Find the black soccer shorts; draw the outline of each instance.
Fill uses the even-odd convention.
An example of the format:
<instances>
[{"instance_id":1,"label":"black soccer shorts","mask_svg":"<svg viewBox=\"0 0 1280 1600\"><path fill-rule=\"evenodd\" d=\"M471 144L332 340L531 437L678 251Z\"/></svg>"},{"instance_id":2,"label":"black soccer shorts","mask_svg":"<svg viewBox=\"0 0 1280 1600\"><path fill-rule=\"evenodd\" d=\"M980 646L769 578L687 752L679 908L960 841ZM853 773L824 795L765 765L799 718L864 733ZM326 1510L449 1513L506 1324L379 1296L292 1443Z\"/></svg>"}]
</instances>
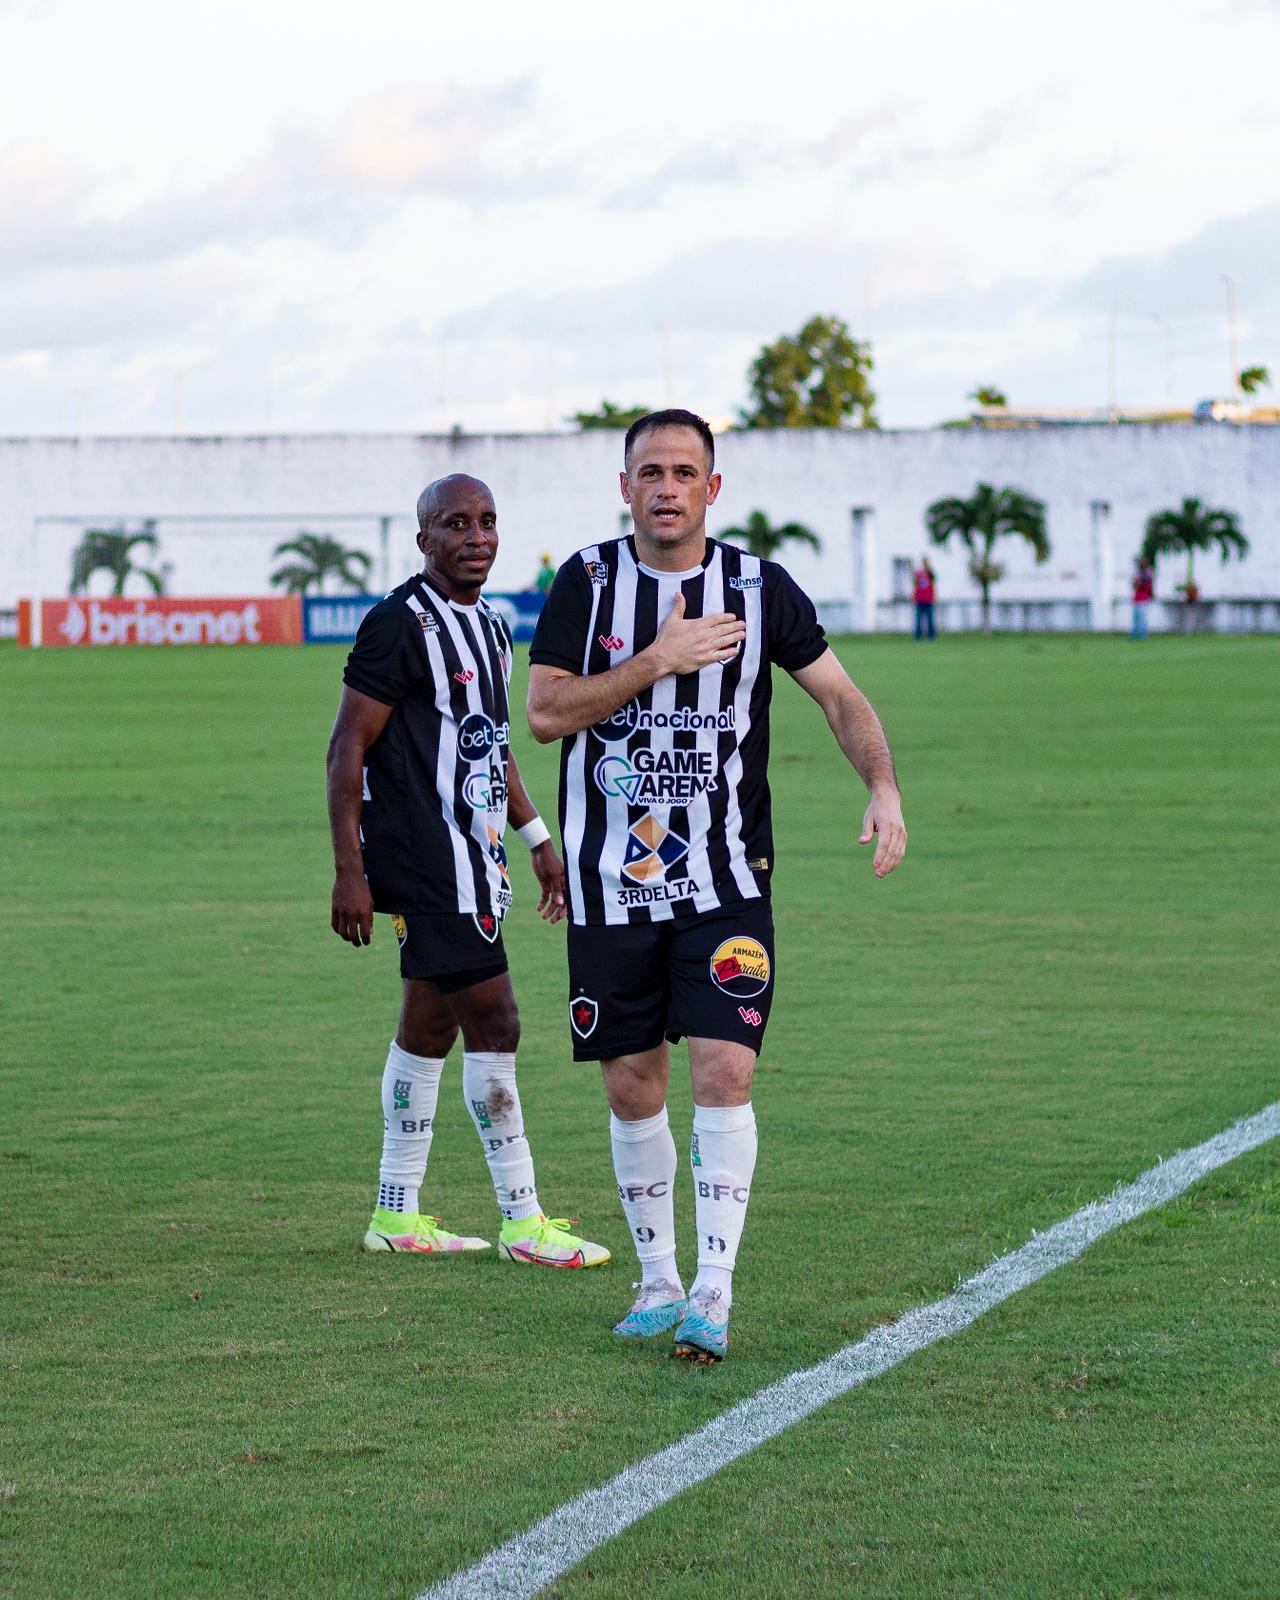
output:
<instances>
[{"instance_id":1,"label":"black soccer shorts","mask_svg":"<svg viewBox=\"0 0 1280 1600\"><path fill-rule=\"evenodd\" d=\"M736 1042L760 1050L770 1010L774 984L774 938L770 901L763 897L703 915L642 924L568 927L570 992L569 1015L575 1061L601 1060L651 1050L663 1040L692 1036Z\"/></svg>"},{"instance_id":2,"label":"black soccer shorts","mask_svg":"<svg viewBox=\"0 0 1280 1600\"><path fill-rule=\"evenodd\" d=\"M510 970L501 937L501 919L492 912L469 914L393 914L390 920L400 947L401 978L431 981L444 994L457 992Z\"/></svg>"}]
</instances>

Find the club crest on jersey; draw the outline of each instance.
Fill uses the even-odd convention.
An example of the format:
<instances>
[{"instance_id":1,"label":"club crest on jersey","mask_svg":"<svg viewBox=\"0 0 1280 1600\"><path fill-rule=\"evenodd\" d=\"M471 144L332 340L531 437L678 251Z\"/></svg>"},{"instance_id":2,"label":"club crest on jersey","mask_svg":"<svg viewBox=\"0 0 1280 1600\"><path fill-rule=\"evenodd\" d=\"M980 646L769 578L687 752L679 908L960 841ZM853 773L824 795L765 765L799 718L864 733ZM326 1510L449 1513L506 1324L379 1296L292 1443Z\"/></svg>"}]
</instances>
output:
<instances>
[{"instance_id":1,"label":"club crest on jersey","mask_svg":"<svg viewBox=\"0 0 1280 1600\"><path fill-rule=\"evenodd\" d=\"M621 871L623 876L636 883L645 884L665 877L666 872L688 853L689 843L661 822L651 813L629 828Z\"/></svg>"},{"instance_id":2,"label":"club crest on jersey","mask_svg":"<svg viewBox=\"0 0 1280 1600\"><path fill-rule=\"evenodd\" d=\"M595 785L608 797L624 796L631 805L660 806L685 806L702 793L716 791L717 758L710 752L698 750L665 751L641 748L630 758L610 751L601 757L594 770Z\"/></svg>"},{"instance_id":3,"label":"club crest on jersey","mask_svg":"<svg viewBox=\"0 0 1280 1600\"><path fill-rule=\"evenodd\" d=\"M745 999L759 995L767 988L771 973L771 965L768 953L758 941L746 936L738 936L722 942L710 957L710 975L717 987L734 998Z\"/></svg>"},{"instance_id":4,"label":"club crest on jersey","mask_svg":"<svg viewBox=\"0 0 1280 1600\"><path fill-rule=\"evenodd\" d=\"M569 1014L572 1030L580 1038L585 1040L591 1035L597 1025L599 1010L597 1002L582 994L570 1001Z\"/></svg>"},{"instance_id":5,"label":"club crest on jersey","mask_svg":"<svg viewBox=\"0 0 1280 1600\"><path fill-rule=\"evenodd\" d=\"M762 587L762 578L759 574L755 576L734 576L729 578L729 586L735 590L742 591Z\"/></svg>"},{"instance_id":6,"label":"club crest on jersey","mask_svg":"<svg viewBox=\"0 0 1280 1600\"><path fill-rule=\"evenodd\" d=\"M492 911L474 913L472 919L481 937L491 944L495 942L500 931L501 919Z\"/></svg>"},{"instance_id":7,"label":"club crest on jersey","mask_svg":"<svg viewBox=\"0 0 1280 1600\"><path fill-rule=\"evenodd\" d=\"M609 579L609 568L605 562L596 560L586 560L583 564L587 574L592 584L599 587L607 586Z\"/></svg>"}]
</instances>

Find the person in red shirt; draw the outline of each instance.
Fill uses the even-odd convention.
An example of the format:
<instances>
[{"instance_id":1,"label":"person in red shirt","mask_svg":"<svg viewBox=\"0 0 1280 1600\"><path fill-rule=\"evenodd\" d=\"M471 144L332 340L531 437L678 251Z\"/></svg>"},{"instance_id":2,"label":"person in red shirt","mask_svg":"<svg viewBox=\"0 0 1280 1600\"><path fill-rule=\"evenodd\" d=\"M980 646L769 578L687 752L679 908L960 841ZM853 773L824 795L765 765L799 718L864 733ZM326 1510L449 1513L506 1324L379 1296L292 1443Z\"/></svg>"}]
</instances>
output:
<instances>
[{"instance_id":1,"label":"person in red shirt","mask_svg":"<svg viewBox=\"0 0 1280 1600\"><path fill-rule=\"evenodd\" d=\"M935 587L935 575L927 557L921 559L920 565L914 570L915 640L936 639L936 631L934 615Z\"/></svg>"},{"instance_id":2,"label":"person in red shirt","mask_svg":"<svg viewBox=\"0 0 1280 1600\"><path fill-rule=\"evenodd\" d=\"M1139 557L1136 566L1132 589L1133 606L1131 636L1134 640L1147 639L1149 630L1149 609L1154 597L1154 570L1150 562Z\"/></svg>"}]
</instances>

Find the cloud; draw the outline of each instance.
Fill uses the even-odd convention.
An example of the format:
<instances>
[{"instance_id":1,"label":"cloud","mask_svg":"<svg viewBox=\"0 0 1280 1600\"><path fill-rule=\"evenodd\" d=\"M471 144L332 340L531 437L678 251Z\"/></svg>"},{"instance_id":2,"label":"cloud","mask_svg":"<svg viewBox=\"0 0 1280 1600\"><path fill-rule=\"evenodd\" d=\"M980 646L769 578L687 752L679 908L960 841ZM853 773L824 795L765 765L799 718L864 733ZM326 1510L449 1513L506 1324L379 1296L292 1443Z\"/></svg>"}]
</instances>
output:
<instances>
[{"instance_id":1,"label":"cloud","mask_svg":"<svg viewBox=\"0 0 1280 1600\"><path fill-rule=\"evenodd\" d=\"M1240 281L1242 306L1247 305L1251 316L1273 320L1280 311L1280 201L1240 215L1211 221L1169 250L1108 256L1062 291L1059 304L1066 309L1102 312L1114 305L1135 307L1167 315L1201 315L1223 304L1222 274L1234 274Z\"/></svg>"},{"instance_id":2,"label":"cloud","mask_svg":"<svg viewBox=\"0 0 1280 1600\"><path fill-rule=\"evenodd\" d=\"M444 84L400 85L350 101L333 119L295 118L281 123L263 154L195 192L164 195L114 218L93 213L103 180L89 165L71 166L33 148L5 151L0 182L0 215L6 219L6 246L0 274L8 282L37 269L150 263L181 258L208 246L252 246L300 236L342 251L364 242L370 230L411 199L424 197L474 203L528 199L573 189L573 165L529 158L526 135L536 96L532 80L525 78L487 87Z\"/></svg>"}]
</instances>

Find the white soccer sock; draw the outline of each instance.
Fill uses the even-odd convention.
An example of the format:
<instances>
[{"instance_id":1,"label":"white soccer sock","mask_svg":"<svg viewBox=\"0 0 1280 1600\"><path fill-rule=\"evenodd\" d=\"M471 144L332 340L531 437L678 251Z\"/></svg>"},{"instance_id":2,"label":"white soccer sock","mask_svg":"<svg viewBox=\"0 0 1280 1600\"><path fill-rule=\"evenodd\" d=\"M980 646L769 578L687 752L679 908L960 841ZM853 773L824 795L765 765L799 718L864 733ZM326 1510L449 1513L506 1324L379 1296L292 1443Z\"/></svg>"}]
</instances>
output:
<instances>
[{"instance_id":1,"label":"white soccer sock","mask_svg":"<svg viewBox=\"0 0 1280 1600\"><path fill-rule=\"evenodd\" d=\"M411 1054L392 1041L382 1079L384 1128L378 1206L397 1212L416 1213L419 1208L419 1192L430 1151L443 1059L427 1058Z\"/></svg>"},{"instance_id":2,"label":"white soccer sock","mask_svg":"<svg viewBox=\"0 0 1280 1600\"><path fill-rule=\"evenodd\" d=\"M726 1305L732 1300L732 1274L744 1224L757 1152L757 1130L752 1105L748 1103L737 1107L694 1107L691 1165L695 1182L695 1213L699 1239L698 1272L690 1295L701 1287L719 1289Z\"/></svg>"},{"instance_id":3,"label":"white soccer sock","mask_svg":"<svg viewBox=\"0 0 1280 1600\"><path fill-rule=\"evenodd\" d=\"M626 1121L611 1113L610 1126L614 1169L623 1208L642 1269L642 1281L646 1284L663 1280L681 1285L676 1265L673 1193L678 1156L669 1126L666 1106L658 1113L646 1119Z\"/></svg>"},{"instance_id":4,"label":"white soccer sock","mask_svg":"<svg viewBox=\"0 0 1280 1600\"><path fill-rule=\"evenodd\" d=\"M540 1215L532 1157L524 1130L521 1106L516 1081L514 1052L465 1052L463 1060L463 1094L486 1154L500 1210L506 1219L521 1219Z\"/></svg>"}]
</instances>

